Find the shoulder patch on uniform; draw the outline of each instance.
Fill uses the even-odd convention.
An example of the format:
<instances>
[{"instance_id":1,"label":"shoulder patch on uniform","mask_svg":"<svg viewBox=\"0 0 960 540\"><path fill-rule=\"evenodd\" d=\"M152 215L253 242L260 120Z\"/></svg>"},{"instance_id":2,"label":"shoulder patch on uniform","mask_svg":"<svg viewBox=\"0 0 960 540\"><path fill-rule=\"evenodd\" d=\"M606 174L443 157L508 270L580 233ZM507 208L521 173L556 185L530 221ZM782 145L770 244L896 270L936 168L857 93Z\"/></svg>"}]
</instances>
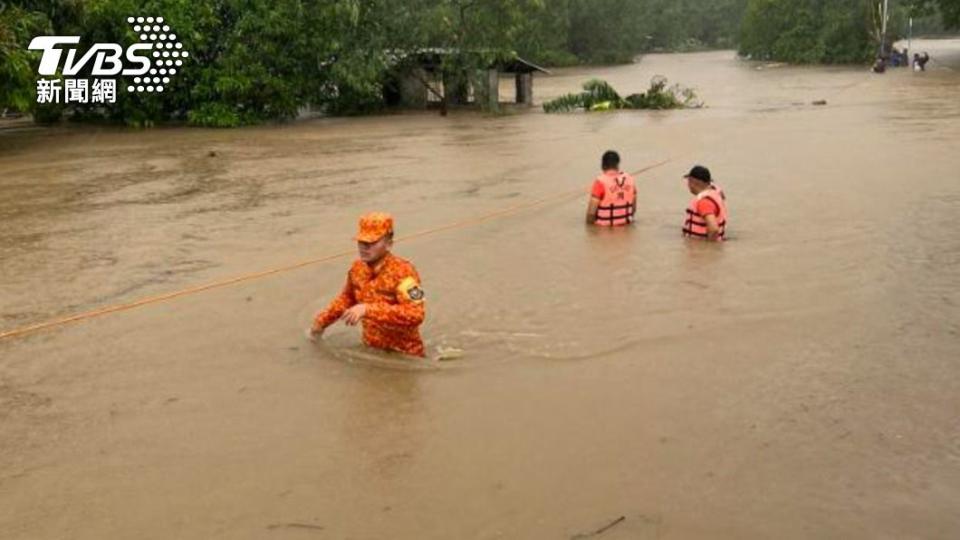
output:
<instances>
[{"instance_id":1,"label":"shoulder patch on uniform","mask_svg":"<svg viewBox=\"0 0 960 540\"><path fill-rule=\"evenodd\" d=\"M422 302L425 296L425 293L416 279L412 277L407 277L400 281L398 288L398 292L401 297L409 301L417 303Z\"/></svg>"}]
</instances>

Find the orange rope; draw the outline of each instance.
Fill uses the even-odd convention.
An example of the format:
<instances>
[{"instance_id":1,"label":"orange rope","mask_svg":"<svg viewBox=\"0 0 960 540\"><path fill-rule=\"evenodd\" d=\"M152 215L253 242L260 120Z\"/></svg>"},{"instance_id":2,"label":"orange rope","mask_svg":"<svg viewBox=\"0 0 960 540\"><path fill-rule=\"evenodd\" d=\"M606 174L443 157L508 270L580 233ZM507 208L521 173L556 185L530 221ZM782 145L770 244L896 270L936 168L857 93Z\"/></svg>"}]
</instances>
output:
<instances>
[{"instance_id":1,"label":"orange rope","mask_svg":"<svg viewBox=\"0 0 960 540\"><path fill-rule=\"evenodd\" d=\"M53 319L0 333L0 340L11 338L108 314L132 309L146 305L160 302L257 279L349 256L355 253L355 249L317 258L305 260L285 266L221 280L168 293L143 298L132 302L108 306L60 318ZM480 216L411 234L397 239L398 242L430 235L449 230L478 224L523 210L582 194L582 189L576 189L486 214ZM630 173L636 175L661 166L671 161L668 159Z\"/></svg>"}]
</instances>

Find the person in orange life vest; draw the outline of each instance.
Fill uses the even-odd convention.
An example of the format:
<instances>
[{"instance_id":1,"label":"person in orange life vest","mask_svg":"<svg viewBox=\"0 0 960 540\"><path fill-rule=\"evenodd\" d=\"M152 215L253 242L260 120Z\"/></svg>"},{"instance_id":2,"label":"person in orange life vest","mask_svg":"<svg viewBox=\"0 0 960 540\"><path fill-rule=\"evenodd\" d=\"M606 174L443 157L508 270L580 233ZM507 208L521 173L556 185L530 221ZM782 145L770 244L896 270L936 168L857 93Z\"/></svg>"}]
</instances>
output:
<instances>
[{"instance_id":1,"label":"person in orange life vest","mask_svg":"<svg viewBox=\"0 0 960 540\"><path fill-rule=\"evenodd\" d=\"M355 238L358 244L359 257L350 268L344 288L326 309L316 314L307 336L312 340L320 338L326 328L339 320L352 327L362 322L364 343L371 347L423 357L425 353L418 327L425 319L424 295L416 269L411 263L390 253L393 242L393 218L388 214L376 212L360 217L358 234Z\"/></svg>"},{"instance_id":2,"label":"person in orange life vest","mask_svg":"<svg viewBox=\"0 0 960 540\"><path fill-rule=\"evenodd\" d=\"M601 161L602 173L595 180L592 187L587 209L586 218L587 223L602 226L611 227L628 225L633 223L636 206L636 190L634 178L619 170L620 158L616 151L608 151L603 154Z\"/></svg>"},{"instance_id":3,"label":"person in orange life vest","mask_svg":"<svg viewBox=\"0 0 960 540\"><path fill-rule=\"evenodd\" d=\"M683 231L685 236L700 238L710 241L724 241L727 222L727 215L726 197L722 189L712 182L711 173L706 167L696 165L684 177L687 181L689 190L694 196L687 208Z\"/></svg>"}]
</instances>

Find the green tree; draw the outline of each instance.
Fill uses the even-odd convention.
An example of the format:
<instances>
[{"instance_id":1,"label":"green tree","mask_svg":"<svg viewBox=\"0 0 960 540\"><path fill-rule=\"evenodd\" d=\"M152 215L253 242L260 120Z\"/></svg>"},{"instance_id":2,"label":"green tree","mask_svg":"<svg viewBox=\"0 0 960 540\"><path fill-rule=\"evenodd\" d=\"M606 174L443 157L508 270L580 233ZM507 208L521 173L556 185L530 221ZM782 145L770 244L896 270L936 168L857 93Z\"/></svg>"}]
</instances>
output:
<instances>
[{"instance_id":1,"label":"green tree","mask_svg":"<svg viewBox=\"0 0 960 540\"><path fill-rule=\"evenodd\" d=\"M742 24L740 40L740 53L756 58L802 63L855 63L868 61L874 53L875 42L871 36L870 10L872 2L868 0L749 0Z\"/></svg>"},{"instance_id":2,"label":"green tree","mask_svg":"<svg viewBox=\"0 0 960 540\"><path fill-rule=\"evenodd\" d=\"M722 47L729 47L735 44L738 36L740 23L746 6L746 0L646 0L642 6L644 27L648 29L650 38L646 44L648 48L667 50L679 50Z\"/></svg>"},{"instance_id":3,"label":"green tree","mask_svg":"<svg viewBox=\"0 0 960 540\"><path fill-rule=\"evenodd\" d=\"M939 14L943 25L947 29L960 29L960 0L907 0L907 6L910 10L910 14L914 16L928 16L932 14Z\"/></svg>"},{"instance_id":4,"label":"green tree","mask_svg":"<svg viewBox=\"0 0 960 540\"><path fill-rule=\"evenodd\" d=\"M33 67L33 56L22 45L34 37L50 30L49 20L43 13L32 11L19 7L0 4L0 112L6 109L25 111L30 109L34 101L36 76Z\"/></svg>"},{"instance_id":5,"label":"green tree","mask_svg":"<svg viewBox=\"0 0 960 540\"><path fill-rule=\"evenodd\" d=\"M642 22L642 3L629 0L570 0L569 7L570 24L567 45L568 50L584 61L602 63L619 63L632 61L633 57L641 50L645 31Z\"/></svg>"}]
</instances>

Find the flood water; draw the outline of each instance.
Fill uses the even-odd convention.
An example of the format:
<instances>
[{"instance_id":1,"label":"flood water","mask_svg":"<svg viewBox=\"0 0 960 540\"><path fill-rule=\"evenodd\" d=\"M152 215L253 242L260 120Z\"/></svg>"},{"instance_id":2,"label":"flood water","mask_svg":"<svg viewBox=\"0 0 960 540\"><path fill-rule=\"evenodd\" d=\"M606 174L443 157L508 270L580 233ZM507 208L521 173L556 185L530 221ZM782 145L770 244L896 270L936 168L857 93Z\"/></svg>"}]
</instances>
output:
<instances>
[{"instance_id":1,"label":"flood water","mask_svg":"<svg viewBox=\"0 0 960 540\"><path fill-rule=\"evenodd\" d=\"M624 518L598 538L957 538L960 534L960 194L960 40L913 43L933 57L926 74L894 69L879 77L862 68L769 66L736 60L732 52L647 56L633 66L558 70L534 82L537 102L571 91L591 77L603 77L624 94L645 90L653 74L696 88L708 107L702 110L545 115L541 111L495 116L464 112L315 120L238 130L93 128L9 129L0 133L0 331L353 249L351 237L360 212L390 210L402 237L582 188L583 195L398 243L393 251L418 265L427 299L426 346L463 349L460 360L415 362L363 349L357 330L333 326L319 347L302 339L311 316L339 290L351 259L343 258L0 342L0 537L7 539L574 538ZM609 148L620 151L626 171L672 160L639 176L639 222L630 230L594 231L583 226L586 192ZM689 195L681 177L695 162L709 166L729 197L731 240L723 246L684 241L679 232Z\"/></svg>"}]
</instances>

